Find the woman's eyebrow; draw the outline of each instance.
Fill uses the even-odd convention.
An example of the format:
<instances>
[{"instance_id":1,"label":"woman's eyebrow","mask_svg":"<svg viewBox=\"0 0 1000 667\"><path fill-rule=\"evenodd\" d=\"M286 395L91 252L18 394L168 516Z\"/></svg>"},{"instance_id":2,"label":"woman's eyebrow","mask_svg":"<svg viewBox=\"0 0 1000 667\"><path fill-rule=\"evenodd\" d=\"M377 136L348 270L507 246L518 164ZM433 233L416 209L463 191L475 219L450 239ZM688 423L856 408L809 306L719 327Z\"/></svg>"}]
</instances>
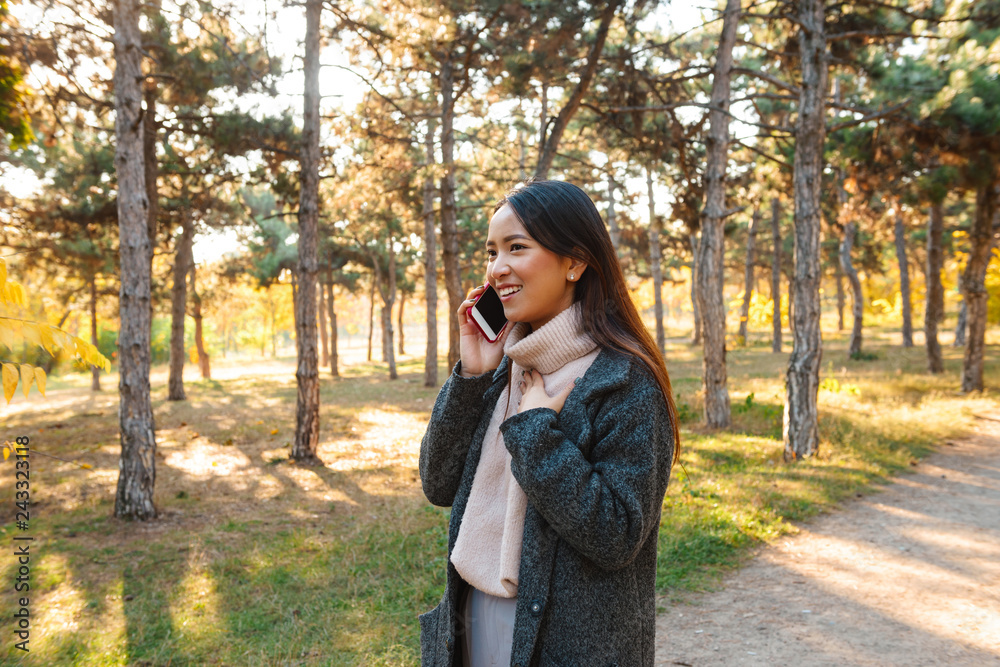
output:
<instances>
[{"instance_id":1,"label":"woman's eyebrow","mask_svg":"<svg viewBox=\"0 0 1000 667\"><path fill-rule=\"evenodd\" d=\"M520 234L513 234L515 235L510 235L504 238L502 242L507 243L515 239L521 239L530 240L530 237ZM487 247L495 245L495 241L487 241L486 245Z\"/></svg>"}]
</instances>

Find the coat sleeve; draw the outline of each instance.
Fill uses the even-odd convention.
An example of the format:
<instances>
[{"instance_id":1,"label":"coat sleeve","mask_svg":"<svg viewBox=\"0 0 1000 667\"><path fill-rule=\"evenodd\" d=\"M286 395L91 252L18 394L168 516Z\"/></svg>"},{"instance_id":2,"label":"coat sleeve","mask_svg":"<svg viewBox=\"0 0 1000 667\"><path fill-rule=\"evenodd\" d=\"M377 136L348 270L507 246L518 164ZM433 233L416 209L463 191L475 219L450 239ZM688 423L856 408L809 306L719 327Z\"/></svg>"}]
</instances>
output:
<instances>
[{"instance_id":1,"label":"coat sleeve","mask_svg":"<svg viewBox=\"0 0 1000 667\"><path fill-rule=\"evenodd\" d=\"M444 507L451 506L456 495L473 435L482 417L484 395L492 383L493 371L470 378L460 376L462 362L458 362L437 396L427 428L421 443L419 459L419 472L424 493L432 504Z\"/></svg>"},{"instance_id":2,"label":"coat sleeve","mask_svg":"<svg viewBox=\"0 0 1000 667\"><path fill-rule=\"evenodd\" d=\"M592 431L593 443L588 460L577 445L566 437L559 427L559 414L548 408L532 409L509 418L500 426L505 444L512 457L511 471L531 503L563 540L600 567L613 570L626 566L636 557L648 536L657 528L671 467L674 442L671 418L659 387L649 373L635 372L634 366L630 385L607 397L596 416Z\"/></svg>"}]
</instances>

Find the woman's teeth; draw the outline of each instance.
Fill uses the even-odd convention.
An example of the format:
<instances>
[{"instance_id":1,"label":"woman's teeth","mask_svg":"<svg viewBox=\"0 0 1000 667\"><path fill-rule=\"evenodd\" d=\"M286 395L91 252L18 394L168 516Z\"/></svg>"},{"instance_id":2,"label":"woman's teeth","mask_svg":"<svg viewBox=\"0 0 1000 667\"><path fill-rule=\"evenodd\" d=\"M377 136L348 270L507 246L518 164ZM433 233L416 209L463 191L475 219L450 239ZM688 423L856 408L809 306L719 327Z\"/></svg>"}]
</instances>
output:
<instances>
[{"instance_id":1,"label":"woman's teeth","mask_svg":"<svg viewBox=\"0 0 1000 667\"><path fill-rule=\"evenodd\" d=\"M516 287L511 287L505 288L499 291L500 296L506 296L517 292L522 289L521 285Z\"/></svg>"}]
</instances>

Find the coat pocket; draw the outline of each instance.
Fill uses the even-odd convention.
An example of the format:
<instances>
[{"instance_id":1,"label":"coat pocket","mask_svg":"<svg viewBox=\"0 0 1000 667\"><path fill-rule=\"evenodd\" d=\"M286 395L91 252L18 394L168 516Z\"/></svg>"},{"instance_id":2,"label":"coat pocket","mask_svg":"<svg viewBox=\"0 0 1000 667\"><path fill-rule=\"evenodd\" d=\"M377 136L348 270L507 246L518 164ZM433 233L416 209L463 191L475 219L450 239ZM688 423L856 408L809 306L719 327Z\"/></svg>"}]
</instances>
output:
<instances>
[{"instance_id":1,"label":"coat pocket","mask_svg":"<svg viewBox=\"0 0 1000 667\"><path fill-rule=\"evenodd\" d=\"M443 602L434 609L418 616L421 630L421 667L431 667L440 664L445 664L440 659L440 643L438 639L439 622L442 611Z\"/></svg>"}]
</instances>

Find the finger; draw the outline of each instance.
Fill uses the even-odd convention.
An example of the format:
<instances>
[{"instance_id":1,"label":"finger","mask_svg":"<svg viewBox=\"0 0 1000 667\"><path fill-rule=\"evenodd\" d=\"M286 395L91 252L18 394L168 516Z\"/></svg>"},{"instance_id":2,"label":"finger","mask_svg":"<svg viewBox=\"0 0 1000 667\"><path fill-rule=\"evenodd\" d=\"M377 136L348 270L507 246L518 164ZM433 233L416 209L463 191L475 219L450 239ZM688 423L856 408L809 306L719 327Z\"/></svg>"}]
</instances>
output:
<instances>
[{"instance_id":1,"label":"finger","mask_svg":"<svg viewBox=\"0 0 1000 667\"><path fill-rule=\"evenodd\" d=\"M477 298L482 292L484 289L483 285L473 289L468 294L466 300L462 302L458 311L459 316L461 317L465 315L469 308L473 306Z\"/></svg>"},{"instance_id":2,"label":"finger","mask_svg":"<svg viewBox=\"0 0 1000 667\"><path fill-rule=\"evenodd\" d=\"M572 391L575 387L579 380L579 378L570 383L560 391L556 396L560 398L564 401Z\"/></svg>"}]
</instances>

